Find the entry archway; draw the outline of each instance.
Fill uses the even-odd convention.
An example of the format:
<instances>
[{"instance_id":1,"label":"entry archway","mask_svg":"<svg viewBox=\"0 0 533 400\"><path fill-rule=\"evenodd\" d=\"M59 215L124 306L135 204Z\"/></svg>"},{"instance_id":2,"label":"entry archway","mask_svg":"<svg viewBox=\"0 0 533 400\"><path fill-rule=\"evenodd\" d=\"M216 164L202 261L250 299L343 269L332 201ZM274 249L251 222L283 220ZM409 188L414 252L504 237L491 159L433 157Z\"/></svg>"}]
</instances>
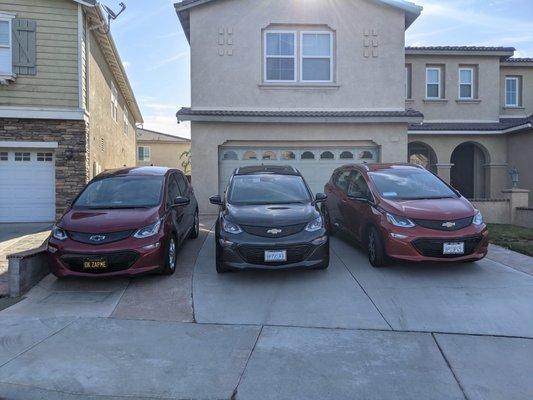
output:
<instances>
[{"instance_id":1,"label":"entry archway","mask_svg":"<svg viewBox=\"0 0 533 400\"><path fill-rule=\"evenodd\" d=\"M451 169L451 185L460 192L464 196L468 198L485 198L489 192L485 168L486 164L490 163L490 159L488 151L478 143L472 142L466 142L457 146L452 153L450 162L453 165Z\"/></svg>"},{"instance_id":2,"label":"entry archway","mask_svg":"<svg viewBox=\"0 0 533 400\"><path fill-rule=\"evenodd\" d=\"M437 164L438 162L436 154L432 147L425 143L421 142L412 142L408 144L408 162L414 164L420 165L436 175L437 173Z\"/></svg>"}]
</instances>

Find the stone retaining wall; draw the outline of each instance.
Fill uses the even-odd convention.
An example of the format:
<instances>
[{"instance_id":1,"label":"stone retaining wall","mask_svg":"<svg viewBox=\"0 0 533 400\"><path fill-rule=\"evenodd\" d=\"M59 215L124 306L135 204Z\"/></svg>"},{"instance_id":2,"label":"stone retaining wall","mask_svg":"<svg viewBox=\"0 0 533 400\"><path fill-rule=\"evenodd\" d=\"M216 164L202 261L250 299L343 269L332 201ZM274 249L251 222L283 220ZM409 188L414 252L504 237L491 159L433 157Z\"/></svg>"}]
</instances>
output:
<instances>
[{"instance_id":1,"label":"stone retaining wall","mask_svg":"<svg viewBox=\"0 0 533 400\"><path fill-rule=\"evenodd\" d=\"M516 224L523 227L529 228L533 228L533 208L524 207L522 208L517 208L516 211Z\"/></svg>"}]
</instances>

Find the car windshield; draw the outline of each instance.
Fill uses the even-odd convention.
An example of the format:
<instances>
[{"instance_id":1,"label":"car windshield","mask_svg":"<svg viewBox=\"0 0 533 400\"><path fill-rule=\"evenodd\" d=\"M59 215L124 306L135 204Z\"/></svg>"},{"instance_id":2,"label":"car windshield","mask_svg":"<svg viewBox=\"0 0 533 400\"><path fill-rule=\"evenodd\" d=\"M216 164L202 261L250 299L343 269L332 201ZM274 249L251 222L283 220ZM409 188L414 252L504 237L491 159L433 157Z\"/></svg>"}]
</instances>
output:
<instances>
[{"instance_id":1,"label":"car windshield","mask_svg":"<svg viewBox=\"0 0 533 400\"><path fill-rule=\"evenodd\" d=\"M164 178L159 176L118 176L95 181L89 184L78 198L74 204L74 209L112 209L143 208L156 207L160 202Z\"/></svg>"},{"instance_id":2,"label":"car windshield","mask_svg":"<svg viewBox=\"0 0 533 400\"><path fill-rule=\"evenodd\" d=\"M301 203L307 203L311 201L311 197L302 177L290 175L243 175L234 177L229 192L228 202L232 204L241 205L280 204Z\"/></svg>"},{"instance_id":3,"label":"car windshield","mask_svg":"<svg viewBox=\"0 0 533 400\"><path fill-rule=\"evenodd\" d=\"M376 186L381 196L386 199L399 200L434 199L445 198L457 198L456 193L434 175L426 170L422 169L406 168L380 170L368 174Z\"/></svg>"}]
</instances>

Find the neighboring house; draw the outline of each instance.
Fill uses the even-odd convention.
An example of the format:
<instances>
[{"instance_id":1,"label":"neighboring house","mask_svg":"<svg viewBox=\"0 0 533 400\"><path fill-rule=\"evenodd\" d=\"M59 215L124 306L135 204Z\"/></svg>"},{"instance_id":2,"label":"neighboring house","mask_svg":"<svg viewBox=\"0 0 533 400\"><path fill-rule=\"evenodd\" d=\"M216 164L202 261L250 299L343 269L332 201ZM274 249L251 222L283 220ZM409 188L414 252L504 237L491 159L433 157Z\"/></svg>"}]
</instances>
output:
<instances>
[{"instance_id":1,"label":"neighboring house","mask_svg":"<svg viewBox=\"0 0 533 400\"><path fill-rule=\"evenodd\" d=\"M92 0L0 0L0 222L22 222L53 221L91 178L102 170L135 165L136 145L135 126L143 120L111 35L108 31L102 9Z\"/></svg>"},{"instance_id":2,"label":"neighboring house","mask_svg":"<svg viewBox=\"0 0 533 400\"><path fill-rule=\"evenodd\" d=\"M179 121L191 121L193 164L192 176L202 210L213 212L206 199L217 190L222 191L232 170L238 166L261 163L291 164L301 170L314 192L321 191L332 172L339 165L356 162L419 162L454 184L469 197L500 197L500 191L509 185L508 169L516 164L529 188L533 186L532 175L522 163L526 144L531 149L533 94L532 59L512 59L514 49L458 47L432 48L404 48L405 31L420 15L422 8L404 0L337 0L327 1L289 0L268 2L268 6L258 7L255 0L185 0L174 5L191 49L191 108L181 108L177 115Z\"/></svg>"},{"instance_id":3,"label":"neighboring house","mask_svg":"<svg viewBox=\"0 0 533 400\"><path fill-rule=\"evenodd\" d=\"M191 144L189 139L140 128L137 129L137 166L164 166L173 168L177 168L183 171L187 174L190 173L190 167L185 171L183 164L187 159L187 155L184 155L185 152L190 152Z\"/></svg>"}]
</instances>

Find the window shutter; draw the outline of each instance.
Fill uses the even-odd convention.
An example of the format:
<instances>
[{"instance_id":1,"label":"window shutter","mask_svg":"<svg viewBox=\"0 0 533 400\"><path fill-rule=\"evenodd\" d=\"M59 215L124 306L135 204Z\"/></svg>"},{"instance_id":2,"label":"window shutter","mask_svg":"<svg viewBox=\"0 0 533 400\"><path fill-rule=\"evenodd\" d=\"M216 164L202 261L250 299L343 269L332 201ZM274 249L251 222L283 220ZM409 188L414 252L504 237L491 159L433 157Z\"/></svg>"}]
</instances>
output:
<instances>
[{"instance_id":1,"label":"window shutter","mask_svg":"<svg viewBox=\"0 0 533 400\"><path fill-rule=\"evenodd\" d=\"M36 75L36 21L28 19L14 19L12 23L13 45L13 72L18 75Z\"/></svg>"}]
</instances>

